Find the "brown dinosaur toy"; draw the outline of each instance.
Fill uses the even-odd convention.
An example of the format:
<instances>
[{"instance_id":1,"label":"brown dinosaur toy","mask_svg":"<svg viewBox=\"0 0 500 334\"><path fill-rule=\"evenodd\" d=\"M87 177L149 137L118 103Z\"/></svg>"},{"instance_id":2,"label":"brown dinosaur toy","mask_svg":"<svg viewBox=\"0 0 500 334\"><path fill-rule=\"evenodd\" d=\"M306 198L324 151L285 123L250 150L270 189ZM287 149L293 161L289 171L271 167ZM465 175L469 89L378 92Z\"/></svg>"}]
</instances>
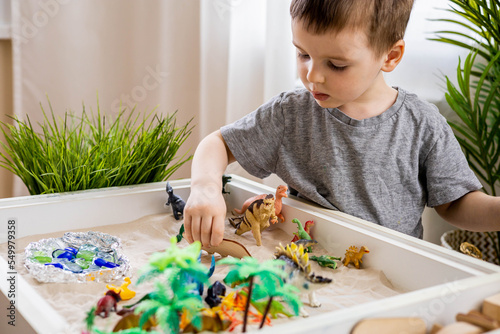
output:
<instances>
[{"instance_id":1,"label":"brown dinosaur toy","mask_svg":"<svg viewBox=\"0 0 500 334\"><path fill-rule=\"evenodd\" d=\"M117 304L121 299L119 294L112 290L108 290L105 295L105 296L100 299L97 304L97 307L95 311L95 315L101 316L102 318L106 318L109 316L109 312L113 310L113 308L116 313L117 309ZM101 314L104 313L104 316Z\"/></svg>"},{"instance_id":2,"label":"brown dinosaur toy","mask_svg":"<svg viewBox=\"0 0 500 334\"><path fill-rule=\"evenodd\" d=\"M265 229L270 226L270 221L274 224L278 219L276 215L274 205L275 201L273 195L268 195L263 199L259 199L250 204L245 213L241 218L241 222L237 225L236 235L240 235L251 230L256 241L257 246L261 246L261 232Z\"/></svg>"},{"instance_id":3,"label":"brown dinosaur toy","mask_svg":"<svg viewBox=\"0 0 500 334\"><path fill-rule=\"evenodd\" d=\"M281 214L282 208L282 197L288 197L287 191L288 187L285 185L281 185L277 187L275 197L275 214L283 223L285 220L284 216ZM254 196L245 201L241 209L239 210L235 208L234 211L239 214L242 214L248 208L250 204L259 199L263 199L269 195L265 194Z\"/></svg>"},{"instance_id":4,"label":"brown dinosaur toy","mask_svg":"<svg viewBox=\"0 0 500 334\"><path fill-rule=\"evenodd\" d=\"M348 266L349 263L353 263L358 270L360 267L360 263L362 263L362 258L365 253L369 253L369 250L364 246L362 246L358 251L358 248L354 246L350 246L349 249L346 250L345 257L342 262L343 262L344 266Z\"/></svg>"}]
</instances>

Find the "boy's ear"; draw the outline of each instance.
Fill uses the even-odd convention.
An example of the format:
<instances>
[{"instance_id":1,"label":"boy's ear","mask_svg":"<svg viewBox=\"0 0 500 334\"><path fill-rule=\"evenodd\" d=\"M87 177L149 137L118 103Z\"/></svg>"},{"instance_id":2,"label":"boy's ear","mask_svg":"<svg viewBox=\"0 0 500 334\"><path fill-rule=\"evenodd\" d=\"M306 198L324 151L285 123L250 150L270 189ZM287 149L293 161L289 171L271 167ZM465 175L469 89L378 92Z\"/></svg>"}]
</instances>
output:
<instances>
[{"instance_id":1,"label":"boy's ear","mask_svg":"<svg viewBox=\"0 0 500 334\"><path fill-rule=\"evenodd\" d=\"M381 70L385 72L389 72L393 71L400 62L402 59L404 53L405 47L405 42L402 40L398 40L392 47L386 55L385 60L382 66Z\"/></svg>"}]
</instances>

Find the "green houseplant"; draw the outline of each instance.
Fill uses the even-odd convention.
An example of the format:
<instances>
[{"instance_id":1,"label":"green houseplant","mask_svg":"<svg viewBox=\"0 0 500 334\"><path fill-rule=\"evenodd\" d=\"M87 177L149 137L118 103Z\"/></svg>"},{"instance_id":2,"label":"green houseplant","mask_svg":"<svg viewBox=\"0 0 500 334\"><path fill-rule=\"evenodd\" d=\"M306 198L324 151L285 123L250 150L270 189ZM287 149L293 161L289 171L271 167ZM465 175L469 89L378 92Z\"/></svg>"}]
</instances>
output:
<instances>
[{"instance_id":1,"label":"green houseplant","mask_svg":"<svg viewBox=\"0 0 500 334\"><path fill-rule=\"evenodd\" d=\"M6 168L21 179L32 195L72 191L164 181L191 157L176 158L177 151L191 133L190 121L181 127L176 126L176 113L164 116L155 113L155 109L145 114L122 110L113 118L102 114L97 100L97 112L88 114L84 106L80 116L66 112L64 118L56 118L49 100L50 114L46 113L43 107L44 122L35 129L28 116L25 121L13 116L14 124L0 123L0 127L5 136L5 142L0 142L6 154L0 152L0 166Z\"/></svg>"},{"instance_id":2,"label":"green houseplant","mask_svg":"<svg viewBox=\"0 0 500 334\"><path fill-rule=\"evenodd\" d=\"M456 19L437 19L461 29L455 31L451 30L436 31L436 36L433 40L467 49L469 53L465 60L459 59L457 69L457 85L453 84L450 78L446 76L446 100L460 120L454 121L449 121L464 152L471 168L481 180L484 185L483 191L496 197L500 180L500 52L499 48L500 40L500 0L450 0L450 6L446 11L451 12ZM485 248L493 246L496 252L496 259L489 260L500 265L500 233L485 233L490 239Z\"/></svg>"}]
</instances>

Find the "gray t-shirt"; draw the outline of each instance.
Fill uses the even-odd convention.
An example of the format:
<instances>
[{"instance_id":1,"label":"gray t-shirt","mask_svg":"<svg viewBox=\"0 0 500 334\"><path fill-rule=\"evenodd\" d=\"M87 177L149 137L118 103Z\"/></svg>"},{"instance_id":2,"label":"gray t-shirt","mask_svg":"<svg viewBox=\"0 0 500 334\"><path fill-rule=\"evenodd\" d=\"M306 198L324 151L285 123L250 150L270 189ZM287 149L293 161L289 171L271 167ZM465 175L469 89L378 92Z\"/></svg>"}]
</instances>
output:
<instances>
[{"instance_id":1,"label":"gray t-shirt","mask_svg":"<svg viewBox=\"0 0 500 334\"><path fill-rule=\"evenodd\" d=\"M222 136L236 159L246 171L257 177L264 178L274 173L302 196L324 207L338 210L416 237L423 237L421 217L425 205L432 207L447 203L457 199L469 192L481 188L481 184L471 170L451 129L436 107L399 88L397 99L393 106L378 116L362 120L351 118L338 109L328 109L320 107L308 91L303 89L282 93L243 118L221 128Z\"/></svg>"}]
</instances>

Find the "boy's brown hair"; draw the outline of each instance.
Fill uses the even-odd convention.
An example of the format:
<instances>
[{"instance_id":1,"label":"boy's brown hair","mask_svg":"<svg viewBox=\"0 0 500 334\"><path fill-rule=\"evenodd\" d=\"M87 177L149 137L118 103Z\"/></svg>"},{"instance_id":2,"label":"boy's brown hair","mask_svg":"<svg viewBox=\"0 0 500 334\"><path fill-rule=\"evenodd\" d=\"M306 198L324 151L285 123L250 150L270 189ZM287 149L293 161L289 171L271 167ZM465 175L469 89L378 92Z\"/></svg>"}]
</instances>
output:
<instances>
[{"instance_id":1,"label":"boy's brown hair","mask_svg":"<svg viewBox=\"0 0 500 334\"><path fill-rule=\"evenodd\" d=\"M338 32L346 28L355 29L362 29L367 35L369 44L373 49L376 55L379 56L390 49L397 41L403 39L412 8L414 0L292 0L290 8L290 13L293 20L301 20L306 30L315 34L321 34L332 31Z\"/></svg>"}]
</instances>

